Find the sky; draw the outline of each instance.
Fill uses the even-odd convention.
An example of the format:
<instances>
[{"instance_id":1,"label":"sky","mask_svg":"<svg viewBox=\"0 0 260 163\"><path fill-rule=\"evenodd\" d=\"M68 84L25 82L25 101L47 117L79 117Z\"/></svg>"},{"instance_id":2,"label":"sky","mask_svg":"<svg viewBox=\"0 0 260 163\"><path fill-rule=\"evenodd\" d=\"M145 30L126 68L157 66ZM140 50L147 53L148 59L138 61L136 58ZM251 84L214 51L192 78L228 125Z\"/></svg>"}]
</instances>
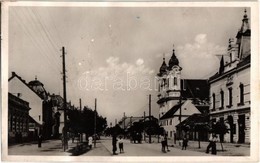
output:
<instances>
[{"instance_id":1,"label":"sky","mask_svg":"<svg viewBox=\"0 0 260 163\"><path fill-rule=\"evenodd\" d=\"M97 98L97 109L100 114L108 119L108 124L113 123L120 120L125 112L126 116L142 116L144 111L148 114L148 95L152 94L152 114L157 118L160 110L157 105L156 76L162 63L163 56L165 56L167 64L172 54L173 47L182 68L182 79L206 79L217 72L219 67L219 59L218 55L226 53L229 38L235 38L238 30L241 26L245 8L235 7L28 7L24 6L18 7L9 7L9 77L13 70L28 82L36 78L43 83L45 88L48 92L63 95L62 84L62 68L61 47L65 46L66 54L67 86L67 98L74 106L79 106L79 98L83 99L82 104L94 108L94 99ZM250 8L247 13L250 19Z\"/></svg>"}]
</instances>

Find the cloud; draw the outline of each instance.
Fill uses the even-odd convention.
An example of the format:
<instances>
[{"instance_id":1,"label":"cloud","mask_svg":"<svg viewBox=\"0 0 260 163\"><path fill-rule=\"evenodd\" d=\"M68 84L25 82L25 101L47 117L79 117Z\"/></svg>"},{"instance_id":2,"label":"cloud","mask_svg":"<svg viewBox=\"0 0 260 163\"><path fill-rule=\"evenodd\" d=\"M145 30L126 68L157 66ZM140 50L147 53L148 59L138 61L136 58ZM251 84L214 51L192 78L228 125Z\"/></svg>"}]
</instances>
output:
<instances>
[{"instance_id":1,"label":"cloud","mask_svg":"<svg viewBox=\"0 0 260 163\"><path fill-rule=\"evenodd\" d=\"M140 58L136 61L136 65L140 66L141 65L145 62L144 61L142 58Z\"/></svg>"},{"instance_id":2,"label":"cloud","mask_svg":"<svg viewBox=\"0 0 260 163\"><path fill-rule=\"evenodd\" d=\"M180 62L180 64L183 68L182 72L184 76L188 76L192 78L201 78L210 77L207 75L214 73L219 66L219 61L216 56L216 54L224 54L226 51L226 47L220 46L210 42L208 42L206 34L199 34L195 36L194 41L194 42L184 44L186 45L178 46L176 49L176 54Z\"/></svg>"},{"instance_id":3,"label":"cloud","mask_svg":"<svg viewBox=\"0 0 260 163\"><path fill-rule=\"evenodd\" d=\"M207 41L207 35L205 34L198 34L195 38L195 42L199 44L205 44Z\"/></svg>"}]
</instances>

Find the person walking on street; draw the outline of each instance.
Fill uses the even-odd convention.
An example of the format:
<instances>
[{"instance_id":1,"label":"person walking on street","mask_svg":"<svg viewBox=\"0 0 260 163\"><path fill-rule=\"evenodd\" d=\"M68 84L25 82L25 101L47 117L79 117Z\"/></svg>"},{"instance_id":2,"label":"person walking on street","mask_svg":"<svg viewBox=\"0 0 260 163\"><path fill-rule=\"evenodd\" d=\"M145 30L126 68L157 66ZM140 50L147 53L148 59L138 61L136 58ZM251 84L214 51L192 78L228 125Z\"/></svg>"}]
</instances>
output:
<instances>
[{"instance_id":1,"label":"person walking on street","mask_svg":"<svg viewBox=\"0 0 260 163\"><path fill-rule=\"evenodd\" d=\"M92 149L93 139L92 135L91 137L90 135L88 138L88 145L90 149Z\"/></svg>"},{"instance_id":2,"label":"person walking on street","mask_svg":"<svg viewBox=\"0 0 260 163\"><path fill-rule=\"evenodd\" d=\"M42 141L42 137L41 133L38 137L38 148L41 148Z\"/></svg>"},{"instance_id":3,"label":"person walking on street","mask_svg":"<svg viewBox=\"0 0 260 163\"><path fill-rule=\"evenodd\" d=\"M213 138L212 142L213 140L212 149L212 154L216 155L217 154L216 145L217 139L217 135L215 135L214 134Z\"/></svg>"},{"instance_id":4,"label":"person walking on street","mask_svg":"<svg viewBox=\"0 0 260 163\"><path fill-rule=\"evenodd\" d=\"M188 140L186 136L183 137L183 138L182 151L183 149L186 150L188 144Z\"/></svg>"},{"instance_id":5,"label":"person walking on street","mask_svg":"<svg viewBox=\"0 0 260 163\"><path fill-rule=\"evenodd\" d=\"M124 152L123 144L123 140L122 136L119 136L119 140L118 141L120 153Z\"/></svg>"},{"instance_id":6,"label":"person walking on street","mask_svg":"<svg viewBox=\"0 0 260 163\"><path fill-rule=\"evenodd\" d=\"M206 150L206 153L209 153L210 148L212 153L212 154L216 154L216 146L217 136L215 134L211 134L209 139L209 143Z\"/></svg>"},{"instance_id":7,"label":"person walking on street","mask_svg":"<svg viewBox=\"0 0 260 163\"><path fill-rule=\"evenodd\" d=\"M116 134L113 134L112 138L112 142L113 150L112 148L113 152L113 155L117 155L116 150L117 152L117 138Z\"/></svg>"},{"instance_id":8,"label":"person walking on street","mask_svg":"<svg viewBox=\"0 0 260 163\"><path fill-rule=\"evenodd\" d=\"M165 150L165 140L163 135L160 135L160 140L162 148L161 149L163 153L167 152Z\"/></svg>"},{"instance_id":9,"label":"person walking on street","mask_svg":"<svg viewBox=\"0 0 260 163\"><path fill-rule=\"evenodd\" d=\"M167 134L165 134L165 136L164 136L164 141L165 141L165 148L167 148L167 152L169 152L170 151L168 147L168 138L167 138ZM165 149L166 150L166 149Z\"/></svg>"}]
</instances>

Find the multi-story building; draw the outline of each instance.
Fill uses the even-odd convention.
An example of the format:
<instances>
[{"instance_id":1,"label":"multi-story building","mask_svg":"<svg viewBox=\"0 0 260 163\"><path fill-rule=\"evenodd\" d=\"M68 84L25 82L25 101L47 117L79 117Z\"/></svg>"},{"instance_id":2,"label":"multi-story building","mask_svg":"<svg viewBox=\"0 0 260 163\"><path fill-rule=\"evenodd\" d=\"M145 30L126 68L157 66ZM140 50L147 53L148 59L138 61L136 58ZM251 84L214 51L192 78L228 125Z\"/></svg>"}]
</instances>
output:
<instances>
[{"instance_id":1,"label":"multi-story building","mask_svg":"<svg viewBox=\"0 0 260 163\"><path fill-rule=\"evenodd\" d=\"M242 25L236 36L236 43L234 39L230 39L229 42L228 51L226 56L221 58L219 71L209 79L210 89L210 97L211 101L210 110L210 118L212 122L220 121L225 122L231 132L220 136L220 140L221 139L226 142L236 142L241 143L250 142L250 96L250 57L251 53L250 46L250 41L251 31L249 25L248 18L245 10L244 16L242 20Z\"/></svg>"},{"instance_id":2,"label":"multi-story building","mask_svg":"<svg viewBox=\"0 0 260 163\"><path fill-rule=\"evenodd\" d=\"M165 58L163 58L163 62L160 68L159 73L157 76L159 85L158 90L158 96L159 100L157 102L159 106L159 111L160 123L167 133L169 138L172 138L175 133L176 135L176 125L177 125L191 115L195 113L200 114L198 113L207 112L208 109L209 91L208 81L200 79L181 79L181 72L182 68L179 66L179 62L175 54L175 50L173 48L173 53L169 62L168 67L165 62ZM206 107L199 107L204 106Z\"/></svg>"},{"instance_id":3,"label":"multi-story building","mask_svg":"<svg viewBox=\"0 0 260 163\"><path fill-rule=\"evenodd\" d=\"M16 94L18 95L16 96L10 93L8 93L8 142L9 144L14 143L18 143L27 140L27 139L29 135L29 109L30 111L29 103L21 99L20 98L20 94Z\"/></svg>"}]
</instances>

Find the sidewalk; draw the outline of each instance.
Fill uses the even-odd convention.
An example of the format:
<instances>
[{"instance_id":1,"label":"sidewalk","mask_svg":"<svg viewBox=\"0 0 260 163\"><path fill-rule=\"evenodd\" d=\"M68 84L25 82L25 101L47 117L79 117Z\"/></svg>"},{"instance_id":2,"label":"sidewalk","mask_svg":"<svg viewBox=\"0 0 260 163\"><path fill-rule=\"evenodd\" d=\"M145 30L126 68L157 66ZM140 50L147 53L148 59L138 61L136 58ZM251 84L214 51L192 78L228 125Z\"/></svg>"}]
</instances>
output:
<instances>
[{"instance_id":1,"label":"sidewalk","mask_svg":"<svg viewBox=\"0 0 260 163\"><path fill-rule=\"evenodd\" d=\"M224 150L223 152L221 146L221 145L219 142L215 145L217 145L217 155L224 156L250 156L250 145L248 144L227 143L222 143ZM200 147L199 149L198 141L189 141L188 144L187 150L190 151L196 151L200 152L205 153L207 147L209 143L210 142L201 141L200 143ZM168 146L180 149L182 148L181 145L180 141L177 140L175 145L173 140L169 139L168 142ZM150 141L154 144L158 143L158 138L156 137L152 137ZM147 135L145 143L148 143L149 139ZM143 140L142 142L144 142Z\"/></svg>"},{"instance_id":2,"label":"sidewalk","mask_svg":"<svg viewBox=\"0 0 260 163\"><path fill-rule=\"evenodd\" d=\"M224 156L250 156L250 145L248 144L227 143L222 143L224 151L222 151L221 145L222 144L218 142L216 143L217 147L217 155ZM202 152L205 153L207 147L209 143L210 142L200 142L200 147L199 149L199 145L198 141L189 141L188 144L187 150L196 151ZM173 141L169 141L171 142L168 142L169 146L174 145L175 148L179 148L180 149L182 148L181 145L180 141L176 141L176 144L173 143Z\"/></svg>"},{"instance_id":3,"label":"sidewalk","mask_svg":"<svg viewBox=\"0 0 260 163\"><path fill-rule=\"evenodd\" d=\"M54 156L52 155L59 156L70 156L73 154L70 152L76 145L76 143L72 143L70 140L68 143L68 149L64 152L62 145L61 140L47 140L42 142L42 147L40 148L38 148L38 143L36 142L32 142L28 143L20 144L13 145L8 147L8 154L11 155L45 155Z\"/></svg>"}]
</instances>

